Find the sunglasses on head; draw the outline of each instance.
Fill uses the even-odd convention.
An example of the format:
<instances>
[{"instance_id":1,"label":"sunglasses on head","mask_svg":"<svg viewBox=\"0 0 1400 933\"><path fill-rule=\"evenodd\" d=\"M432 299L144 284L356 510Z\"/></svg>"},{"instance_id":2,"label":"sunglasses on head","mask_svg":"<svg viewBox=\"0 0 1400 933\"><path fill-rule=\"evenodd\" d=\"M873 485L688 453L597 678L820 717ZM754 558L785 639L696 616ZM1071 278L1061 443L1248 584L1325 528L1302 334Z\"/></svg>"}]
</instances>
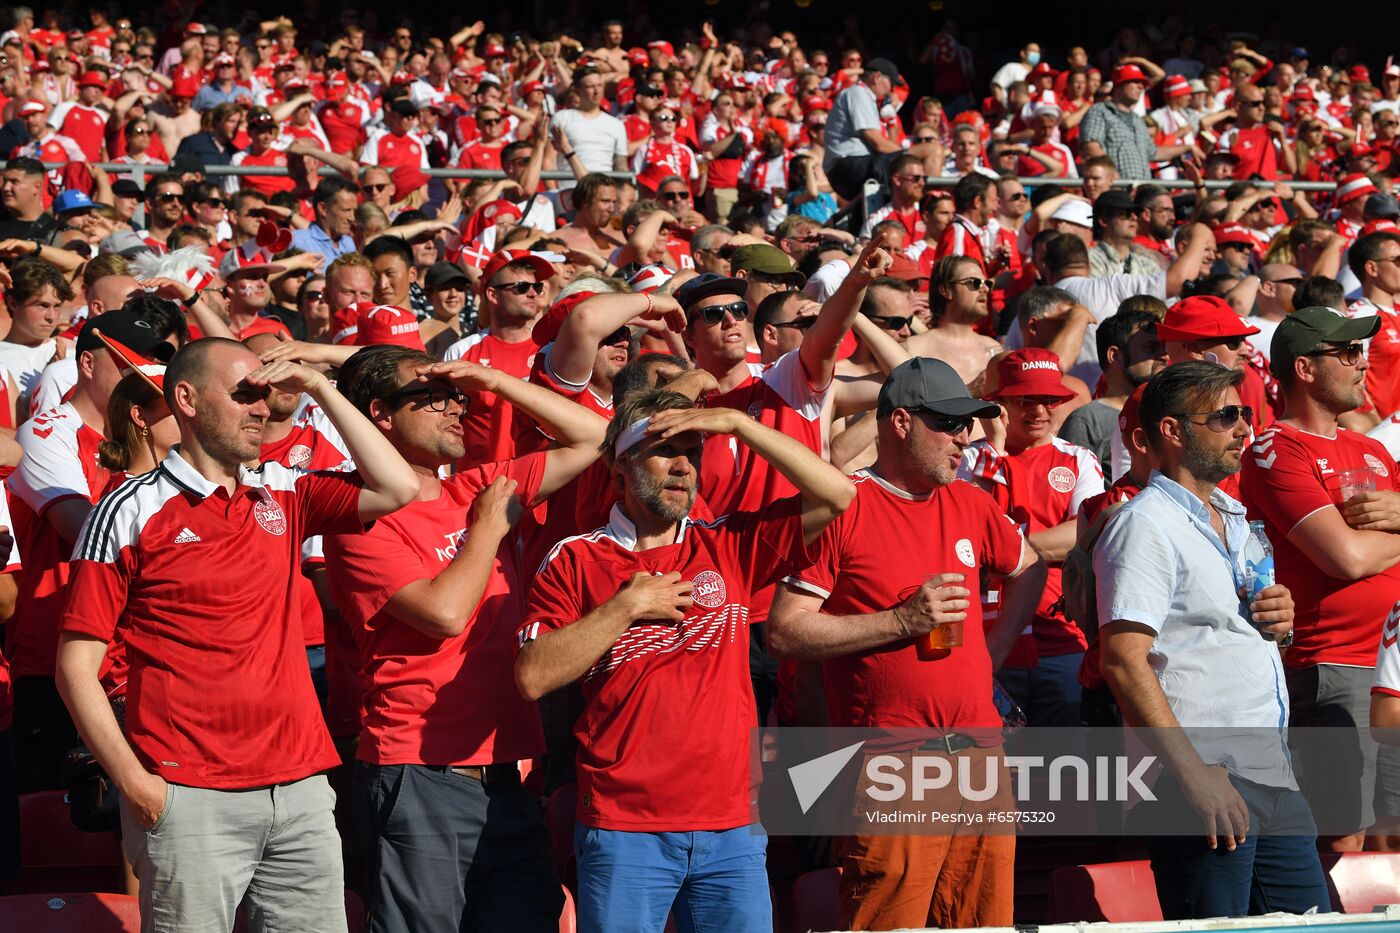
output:
<instances>
[{"instance_id":1,"label":"sunglasses on head","mask_svg":"<svg viewBox=\"0 0 1400 933\"><path fill-rule=\"evenodd\" d=\"M750 312L749 307L745 301L740 300L731 303L698 309L691 314L691 320L700 319L708 326L714 326L722 323L727 313L736 321L743 321L748 319Z\"/></svg>"},{"instance_id":2,"label":"sunglasses on head","mask_svg":"<svg viewBox=\"0 0 1400 933\"><path fill-rule=\"evenodd\" d=\"M465 411L468 404L468 397L455 388L439 385L428 385L411 384L384 398L383 402L387 405L395 407L410 401L418 401L421 407L433 412L446 412L449 402L454 402Z\"/></svg>"},{"instance_id":3,"label":"sunglasses on head","mask_svg":"<svg viewBox=\"0 0 1400 933\"><path fill-rule=\"evenodd\" d=\"M545 283L537 281L530 282L524 281L493 285L494 289L521 296L528 293L541 294L545 288Z\"/></svg>"},{"instance_id":4,"label":"sunglasses on head","mask_svg":"<svg viewBox=\"0 0 1400 933\"><path fill-rule=\"evenodd\" d=\"M1241 418L1247 423L1252 423L1253 411L1252 406L1242 405L1227 405L1220 409L1209 412L1191 412L1181 413L1177 416L1189 419L1195 417L1204 417L1202 424L1214 432L1221 433L1231 430Z\"/></svg>"}]
</instances>

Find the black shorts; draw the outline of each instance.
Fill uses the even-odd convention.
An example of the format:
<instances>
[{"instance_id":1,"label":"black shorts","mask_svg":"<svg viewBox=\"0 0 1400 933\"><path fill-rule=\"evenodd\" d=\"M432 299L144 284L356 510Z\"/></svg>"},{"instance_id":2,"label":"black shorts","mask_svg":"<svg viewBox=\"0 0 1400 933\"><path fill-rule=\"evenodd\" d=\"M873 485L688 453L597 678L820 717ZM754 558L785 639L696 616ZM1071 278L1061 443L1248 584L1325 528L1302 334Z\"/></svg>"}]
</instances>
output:
<instances>
[{"instance_id":1,"label":"black shorts","mask_svg":"<svg viewBox=\"0 0 1400 933\"><path fill-rule=\"evenodd\" d=\"M842 199L849 201L860 197L865 181L873 179L878 181L883 185L887 183L889 165L895 158L905 153L901 152L873 154L841 158L826 175L833 189Z\"/></svg>"}]
</instances>

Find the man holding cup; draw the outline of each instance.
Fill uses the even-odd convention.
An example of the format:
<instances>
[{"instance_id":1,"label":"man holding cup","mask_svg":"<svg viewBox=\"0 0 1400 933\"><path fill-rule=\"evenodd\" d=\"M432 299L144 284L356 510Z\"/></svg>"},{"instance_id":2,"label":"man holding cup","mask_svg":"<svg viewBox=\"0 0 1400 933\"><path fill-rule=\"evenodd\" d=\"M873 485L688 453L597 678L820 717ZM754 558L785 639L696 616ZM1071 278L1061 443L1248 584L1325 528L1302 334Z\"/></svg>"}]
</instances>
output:
<instances>
[{"instance_id":1,"label":"man holding cup","mask_svg":"<svg viewBox=\"0 0 1400 933\"><path fill-rule=\"evenodd\" d=\"M1379 441L1339 427L1338 417L1362 405L1367 366L1363 343L1381 327L1378 316L1349 318L1333 308L1301 308L1280 323L1272 339L1270 365L1281 386L1287 416L1257 437L1244 453L1240 494L1252 517L1262 519L1274 549L1278 582L1290 588L1296 601L1295 642L1284 656L1292 726L1338 726L1329 742L1294 743L1299 782L1305 793L1326 779L1328 792L1309 795L1326 841L1334 851L1360 850L1367 827L1400 819L1400 754L1388 750L1378 763L1377 748L1367 732L1371 683L1382 626L1400 603L1400 497L1396 491L1396 463Z\"/></svg>"},{"instance_id":2,"label":"man holding cup","mask_svg":"<svg viewBox=\"0 0 1400 933\"><path fill-rule=\"evenodd\" d=\"M1045 579L1045 566L990 496L956 477L975 417L996 417L999 406L971 397L957 372L940 360L916 357L896 367L881 389L877 410L878 456L874 466L855 474L856 500L824 534L816 564L783 580L769 615L769 647L779 656L822 661L828 715L831 726L932 729L941 736L921 751L976 759L993 753L1001 742L1001 719L992 700L992 673L1034 613ZM1012 921L1013 834L948 836L855 836L843 858L841 886L847 926L858 929L1006 925ZM982 572L1001 581L1001 614L985 634L978 596Z\"/></svg>"}]
</instances>

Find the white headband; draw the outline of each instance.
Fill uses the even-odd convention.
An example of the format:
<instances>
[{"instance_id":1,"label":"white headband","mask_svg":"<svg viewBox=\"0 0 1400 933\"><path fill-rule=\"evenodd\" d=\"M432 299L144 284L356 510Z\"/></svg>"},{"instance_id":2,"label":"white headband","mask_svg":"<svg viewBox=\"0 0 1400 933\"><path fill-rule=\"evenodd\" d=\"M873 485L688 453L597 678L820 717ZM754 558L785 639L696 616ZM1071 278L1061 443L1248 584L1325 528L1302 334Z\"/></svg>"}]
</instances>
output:
<instances>
[{"instance_id":1,"label":"white headband","mask_svg":"<svg viewBox=\"0 0 1400 933\"><path fill-rule=\"evenodd\" d=\"M633 423L620 433L615 442L615 456L620 456L645 438L650 424L650 417L646 416Z\"/></svg>"}]
</instances>

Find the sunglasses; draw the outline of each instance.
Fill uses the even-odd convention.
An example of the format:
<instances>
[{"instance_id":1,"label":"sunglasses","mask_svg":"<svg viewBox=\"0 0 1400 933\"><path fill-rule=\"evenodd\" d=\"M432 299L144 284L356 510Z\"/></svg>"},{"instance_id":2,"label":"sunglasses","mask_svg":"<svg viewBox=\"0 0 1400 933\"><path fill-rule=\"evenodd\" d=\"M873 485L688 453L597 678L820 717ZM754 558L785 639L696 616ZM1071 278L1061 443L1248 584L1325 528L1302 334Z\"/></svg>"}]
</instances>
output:
<instances>
[{"instance_id":1,"label":"sunglasses","mask_svg":"<svg viewBox=\"0 0 1400 933\"><path fill-rule=\"evenodd\" d=\"M529 158L518 158L505 161L502 164L503 169L508 168L512 168L526 165L530 162Z\"/></svg>"},{"instance_id":2,"label":"sunglasses","mask_svg":"<svg viewBox=\"0 0 1400 933\"><path fill-rule=\"evenodd\" d=\"M972 291L978 291L985 287L990 289L992 285L992 280L976 277L968 277L961 279L955 280L954 284L961 285Z\"/></svg>"},{"instance_id":3,"label":"sunglasses","mask_svg":"<svg viewBox=\"0 0 1400 933\"><path fill-rule=\"evenodd\" d=\"M657 122L675 122L676 118L674 115L666 114L656 116L655 118Z\"/></svg>"},{"instance_id":4,"label":"sunglasses","mask_svg":"<svg viewBox=\"0 0 1400 933\"><path fill-rule=\"evenodd\" d=\"M797 330L805 333L815 324L817 319L815 315L798 318L784 322L770 322L771 326L778 328L785 328Z\"/></svg>"},{"instance_id":5,"label":"sunglasses","mask_svg":"<svg viewBox=\"0 0 1400 933\"><path fill-rule=\"evenodd\" d=\"M420 400L421 407L433 412L446 412L449 402L454 402L464 411L468 404L468 397L457 389L438 385L411 385L392 394L383 399L384 404L395 407L410 401Z\"/></svg>"},{"instance_id":6,"label":"sunglasses","mask_svg":"<svg viewBox=\"0 0 1400 933\"><path fill-rule=\"evenodd\" d=\"M1293 277L1277 280L1265 280L1266 283L1290 285L1296 288L1302 285L1305 279L1301 277Z\"/></svg>"},{"instance_id":7,"label":"sunglasses","mask_svg":"<svg viewBox=\"0 0 1400 933\"><path fill-rule=\"evenodd\" d=\"M1400 121L1388 120L1381 121L1378 121L1376 125L1379 127L1393 127L1400 126Z\"/></svg>"},{"instance_id":8,"label":"sunglasses","mask_svg":"<svg viewBox=\"0 0 1400 933\"><path fill-rule=\"evenodd\" d=\"M1218 410L1209 412L1194 412L1180 413L1177 417L1204 417L1202 424L1214 432L1221 433L1231 430L1240 419L1252 424L1253 410L1251 406L1243 405L1228 405Z\"/></svg>"},{"instance_id":9,"label":"sunglasses","mask_svg":"<svg viewBox=\"0 0 1400 933\"><path fill-rule=\"evenodd\" d=\"M131 130L131 135L149 135L149 129L143 127L139 127Z\"/></svg>"},{"instance_id":10,"label":"sunglasses","mask_svg":"<svg viewBox=\"0 0 1400 933\"><path fill-rule=\"evenodd\" d=\"M1304 355L1311 357L1331 356L1337 359L1343 366L1350 367L1356 366L1363 356L1364 348L1362 344L1354 343L1348 345L1331 347L1326 349L1312 351Z\"/></svg>"},{"instance_id":11,"label":"sunglasses","mask_svg":"<svg viewBox=\"0 0 1400 933\"><path fill-rule=\"evenodd\" d=\"M158 203L170 203L180 201L183 196L182 194L168 193L160 193L152 195L152 200Z\"/></svg>"},{"instance_id":12,"label":"sunglasses","mask_svg":"<svg viewBox=\"0 0 1400 933\"><path fill-rule=\"evenodd\" d=\"M625 343L630 344L631 338L631 333L630 329L627 325L623 325L611 334L606 337L600 342L599 346L614 346L620 343Z\"/></svg>"},{"instance_id":13,"label":"sunglasses","mask_svg":"<svg viewBox=\"0 0 1400 933\"><path fill-rule=\"evenodd\" d=\"M537 281L532 282L520 281L518 282L495 285L491 286L497 290L511 293L518 296L522 296L528 293L539 294L543 293L546 283Z\"/></svg>"},{"instance_id":14,"label":"sunglasses","mask_svg":"<svg viewBox=\"0 0 1400 933\"><path fill-rule=\"evenodd\" d=\"M222 208L226 206L226 202L220 198L206 198L198 201L195 203L203 203L218 208Z\"/></svg>"},{"instance_id":15,"label":"sunglasses","mask_svg":"<svg viewBox=\"0 0 1400 933\"><path fill-rule=\"evenodd\" d=\"M922 183L926 182L926 175L901 174L896 177L906 181Z\"/></svg>"},{"instance_id":16,"label":"sunglasses","mask_svg":"<svg viewBox=\"0 0 1400 933\"><path fill-rule=\"evenodd\" d=\"M1059 407L1067 400L1059 396L1037 395L1011 395L1003 397L1004 401L1029 407L1043 406L1047 409L1053 409Z\"/></svg>"},{"instance_id":17,"label":"sunglasses","mask_svg":"<svg viewBox=\"0 0 1400 933\"><path fill-rule=\"evenodd\" d=\"M744 300L734 302L696 310L691 316L692 321L697 318L702 319L707 326L714 326L722 323L726 314L730 316L737 322L747 320L751 311L748 305Z\"/></svg>"},{"instance_id":18,"label":"sunglasses","mask_svg":"<svg viewBox=\"0 0 1400 933\"><path fill-rule=\"evenodd\" d=\"M915 143L931 143L936 141L936 137L932 136L915 136L912 141Z\"/></svg>"},{"instance_id":19,"label":"sunglasses","mask_svg":"<svg viewBox=\"0 0 1400 933\"><path fill-rule=\"evenodd\" d=\"M886 329L894 331L912 327L913 315L907 316L867 314L867 317L876 324Z\"/></svg>"},{"instance_id":20,"label":"sunglasses","mask_svg":"<svg viewBox=\"0 0 1400 933\"><path fill-rule=\"evenodd\" d=\"M1246 100L1240 102L1239 106L1249 108L1260 107L1264 107L1264 101L1262 100Z\"/></svg>"},{"instance_id":21,"label":"sunglasses","mask_svg":"<svg viewBox=\"0 0 1400 933\"><path fill-rule=\"evenodd\" d=\"M483 126L494 126L500 124L503 120L500 118L483 118L478 120L478 125Z\"/></svg>"},{"instance_id":22,"label":"sunglasses","mask_svg":"<svg viewBox=\"0 0 1400 933\"><path fill-rule=\"evenodd\" d=\"M933 431L951 435L956 435L970 431L974 422L973 418L966 416L949 416L936 414L926 411L922 413L925 424Z\"/></svg>"},{"instance_id":23,"label":"sunglasses","mask_svg":"<svg viewBox=\"0 0 1400 933\"><path fill-rule=\"evenodd\" d=\"M386 190L391 187L390 183L383 183L381 184L365 184L361 186L361 190L372 194L376 194Z\"/></svg>"},{"instance_id":24,"label":"sunglasses","mask_svg":"<svg viewBox=\"0 0 1400 933\"><path fill-rule=\"evenodd\" d=\"M324 290L309 290L304 293L307 299L313 302L318 302L323 300L324 294Z\"/></svg>"},{"instance_id":25,"label":"sunglasses","mask_svg":"<svg viewBox=\"0 0 1400 933\"><path fill-rule=\"evenodd\" d=\"M685 190L673 191L662 192L658 195L662 200L671 201L688 201L692 198L690 192Z\"/></svg>"}]
</instances>

